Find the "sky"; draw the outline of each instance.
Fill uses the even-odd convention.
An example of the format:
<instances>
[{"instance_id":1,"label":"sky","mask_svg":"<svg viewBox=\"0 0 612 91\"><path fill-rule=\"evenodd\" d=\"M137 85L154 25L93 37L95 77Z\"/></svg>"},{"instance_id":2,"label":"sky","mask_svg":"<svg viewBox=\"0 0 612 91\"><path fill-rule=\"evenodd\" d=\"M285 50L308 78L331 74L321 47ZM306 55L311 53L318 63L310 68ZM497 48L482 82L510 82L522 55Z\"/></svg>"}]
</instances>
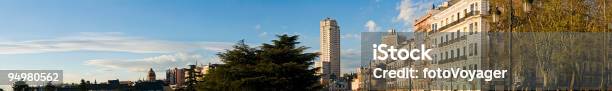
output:
<instances>
[{"instance_id":1,"label":"sky","mask_svg":"<svg viewBox=\"0 0 612 91\"><path fill-rule=\"evenodd\" d=\"M443 0L295 0L0 0L0 70L64 70L64 82L77 82L81 79L101 82L112 79L129 80L144 79L149 68L156 70L157 79L164 79L165 69L177 67L182 68L189 64L221 63L215 54L229 48L239 40L245 40L248 44L256 46L274 39L276 34L284 34L299 35L303 46L311 47L307 52L316 52L319 48L319 21L327 17L335 18L339 23L341 34L341 65L343 73L354 72L359 65L359 51L360 32L366 32L385 31L392 28L402 31L412 31L412 22L421 15L435 3L439 3Z\"/></svg>"}]
</instances>

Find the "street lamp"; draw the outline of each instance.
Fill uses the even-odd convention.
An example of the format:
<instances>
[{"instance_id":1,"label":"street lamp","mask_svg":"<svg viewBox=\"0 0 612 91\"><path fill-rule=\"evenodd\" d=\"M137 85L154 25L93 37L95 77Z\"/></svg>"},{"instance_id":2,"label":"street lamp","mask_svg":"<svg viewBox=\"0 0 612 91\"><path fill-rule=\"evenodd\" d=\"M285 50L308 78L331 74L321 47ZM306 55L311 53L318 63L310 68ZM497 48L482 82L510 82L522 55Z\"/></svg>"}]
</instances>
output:
<instances>
[{"instance_id":1,"label":"street lamp","mask_svg":"<svg viewBox=\"0 0 612 91\"><path fill-rule=\"evenodd\" d=\"M492 13L492 20L495 24L496 23L499 21L499 17L501 13L499 9L499 7L494 7L494 8L491 13Z\"/></svg>"},{"instance_id":2,"label":"street lamp","mask_svg":"<svg viewBox=\"0 0 612 91\"><path fill-rule=\"evenodd\" d=\"M509 6L508 15L509 13L509 18L508 20L509 24L508 29L509 27L509 49L508 53L509 57L508 64L509 62L509 69L510 73L508 77L510 77L509 78L506 83L506 90L512 90L513 84L513 72L514 74L513 70L512 55L512 37L513 23L514 13L513 15L514 10L513 9L512 0L508 0Z\"/></svg>"}]
</instances>

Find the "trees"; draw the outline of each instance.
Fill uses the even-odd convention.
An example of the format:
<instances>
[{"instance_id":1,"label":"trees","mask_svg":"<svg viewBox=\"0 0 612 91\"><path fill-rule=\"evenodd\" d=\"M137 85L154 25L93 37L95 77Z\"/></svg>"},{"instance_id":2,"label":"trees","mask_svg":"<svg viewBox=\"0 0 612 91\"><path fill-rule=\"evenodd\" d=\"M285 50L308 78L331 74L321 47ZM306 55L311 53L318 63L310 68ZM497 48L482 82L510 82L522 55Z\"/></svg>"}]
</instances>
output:
<instances>
[{"instance_id":1,"label":"trees","mask_svg":"<svg viewBox=\"0 0 612 91\"><path fill-rule=\"evenodd\" d=\"M508 31L507 29L510 24L509 12L513 13L512 23L513 31L516 32L610 32L606 24L611 23L612 15L612 9L610 9L612 2L604 0L490 0L490 6L491 10L499 14L499 22L492 22L492 25L497 25L492 28L492 31ZM511 3L513 6L512 10L508 7ZM526 10L525 8L530 8Z\"/></svg>"},{"instance_id":2,"label":"trees","mask_svg":"<svg viewBox=\"0 0 612 91\"><path fill-rule=\"evenodd\" d=\"M490 7L494 12L491 14L497 14L501 17L495 22L489 22L492 26L490 31L499 32L505 32L512 31L509 40L515 40L510 43L512 52L505 55L514 55L507 58L499 58L502 59L516 59L511 61L514 65L512 65L513 72L512 76L517 76L508 81L520 80L519 86L530 89L539 88L554 90L555 89L591 89L600 88L600 90L608 88L609 84L606 78L609 74L607 70L610 68L601 64L610 64L605 59L607 56L606 48L603 43L611 38L604 38L609 35L610 29L606 29L606 24L611 23L612 16L610 6L612 3L607 0L490 0ZM504 37L509 35L498 35ZM510 5L514 6L510 10Z\"/></svg>"},{"instance_id":3,"label":"trees","mask_svg":"<svg viewBox=\"0 0 612 91\"><path fill-rule=\"evenodd\" d=\"M14 82L13 87L12 85L13 91L26 91L30 90L30 88L28 84L24 81L23 80L19 80L19 81Z\"/></svg>"},{"instance_id":4,"label":"trees","mask_svg":"<svg viewBox=\"0 0 612 91\"><path fill-rule=\"evenodd\" d=\"M258 47L251 47L242 41L238 42L232 49L219 53L218 56L225 64L221 65L214 69L209 70L208 74L203 75L205 80L198 85L198 90L245 90L268 91L273 91L316 90L321 88L321 86L318 82L319 77L314 72L319 68L311 68L313 61L318 55L317 53L303 53L309 47L298 46L298 36L278 35L278 39L269 44L265 43Z\"/></svg>"}]
</instances>

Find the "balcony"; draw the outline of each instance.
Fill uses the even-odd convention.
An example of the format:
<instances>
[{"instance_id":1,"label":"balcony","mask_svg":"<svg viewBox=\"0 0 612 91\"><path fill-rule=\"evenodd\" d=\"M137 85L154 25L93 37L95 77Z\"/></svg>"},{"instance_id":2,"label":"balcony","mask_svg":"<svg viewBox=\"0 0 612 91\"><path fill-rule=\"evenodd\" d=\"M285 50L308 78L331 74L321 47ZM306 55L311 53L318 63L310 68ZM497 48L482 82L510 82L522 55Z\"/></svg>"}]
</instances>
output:
<instances>
[{"instance_id":1,"label":"balcony","mask_svg":"<svg viewBox=\"0 0 612 91\"><path fill-rule=\"evenodd\" d=\"M465 35L458 38L455 38L449 41L442 43L440 43L438 47L442 47L453 44L460 41L468 39L467 38L467 36Z\"/></svg>"},{"instance_id":2,"label":"balcony","mask_svg":"<svg viewBox=\"0 0 612 91\"><path fill-rule=\"evenodd\" d=\"M441 27L438 29L435 30L437 31L431 31L427 34L432 34L438 32L440 30L444 30L450 27L462 22L466 20L466 18L473 16L479 15L480 13L480 11L472 11L470 12L465 14L465 17L463 17L459 19L458 20L453 22Z\"/></svg>"},{"instance_id":3,"label":"balcony","mask_svg":"<svg viewBox=\"0 0 612 91\"><path fill-rule=\"evenodd\" d=\"M458 61L463 60L467 60L467 56L465 55L463 55L463 56L451 58L438 61L438 64L442 64Z\"/></svg>"}]
</instances>

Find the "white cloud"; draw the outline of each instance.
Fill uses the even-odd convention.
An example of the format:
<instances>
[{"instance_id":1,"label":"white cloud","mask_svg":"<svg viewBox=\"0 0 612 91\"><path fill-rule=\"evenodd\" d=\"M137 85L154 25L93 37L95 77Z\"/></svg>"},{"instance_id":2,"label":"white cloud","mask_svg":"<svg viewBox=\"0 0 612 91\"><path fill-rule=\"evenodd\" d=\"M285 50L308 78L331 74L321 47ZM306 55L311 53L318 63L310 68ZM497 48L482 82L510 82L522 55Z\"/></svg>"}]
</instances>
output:
<instances>
[{"instance_id":1,"label":"white cloud","mask_svg":"<svg viewBox=\"0 0 612 91\"><path fill-rule=\"evenodd\" d=\"M403 22L404 26L411 27L415 20L420 16L425 14L428 9L430 9L435 0L425 0L413 2L412 0L402 0L397 8L397 9L399 12L398 17L397 15L395 21L398 21Z\"/></svg>"},{"instance_id":2,"label":"white cloud","mask_svg":"<svg viewBox=\"0 0 612 91\"><path fill-rule=\"evenodd\" d=\"M367 30L369 32L376 32L380 29L379 28L376 23L372 20L369 20L369 22L368 20L364 26Z\"/></svg>"},{"instance_id":3,"label":"white cloud","mask_svg":"<svg viewBox=\"0 0 612 91\"><path fill-rule=\"evenodd\" d=\"M402 0L400 3L400 4L397 8L399 12L399 14L396 18L396 19L406 23L411 22L414 20L415 16L414 7L412 7L412 3L411 0Z\"/></svg>"},{"instance_id":4,"label":"white cloud","mask_svg":"<svg viewBox=\"0 0 612 91\"><path fill-rule=\"evenodd\" d=\"M257 36L262 37L264 37L268 35L268 33L266 32L262 32Z\"/></svg>"},{"instance_id":5,"label":"white cloud","mask_svg":"<svg viewBox=\"0 0 612 91\"><path fill-rule=\"evenodd\" d=\"M290 27L288 26L281 26L282 31L283 30L286 30Z\"/></svg>"},{"instance_id":6,"label":"white cloud","mask_svg":"<svg viewBox=\"0 0 612 91\"><path fill-rule=\"evenodd\" d=\"M355 72L355 69L360 67L361 61L361 51L357 49L345 49L341 50L341 60L342 66L341 64L341 69L343 73L348 73Z\"/></svg>"},{"instance_id":7,"label":"white cloud","mask_svg":"<svg viewBox=\"0 0 612 91\"><path fill-rule=\"evenodd\" d=\"M255 25L254 29L258 31L261 29L261 24L256 24L258 25Z\"/></svg>"},{"instance_id":8,"label":"white cloud","mask_svg":"<svg viewBox=\"0 0 612 91\"><path fill-rule=\"evenodd\" d=\"M281 35L285 34L290 35L303 35L301 33L295 32L291 33L287 32L282 32L280 33L276 33L276 35ZM302 38L307 37L305 36L299 36Z\"/></svg>"},{"instance_id":9,"label":"white cloud","mask_svg":"<svg viewBox=\"0 0 612 91\"><path fill-rule=\"evenodd\" d=\"M339 37L341 37L341 39L355 39L359 40L360 39L360 35L358 34L343 34Z\"/></svg>"},{"instance_id":10,"label":"white cloud","mask_svg":"<svg viewBox=\"0 0 612 91\"><path fill-rule=\"evenodd\" d=\"M359 57L360 55L360 53L361 51L357 49L345 49L341 51L341 56L342 56L355 57L353 56Z\"/></svg>"},{"instance_id":11,"label":"white cloud","mask_svg":"<svg viewBox=\"0 0 612 91\"><path fill-rule=\"evenodd\" d=\"M141 53L171 53L185 51L203 50L214 51L221 51L224 49L230 48L233 43L221 42L207 42L203 41L187 42L183 42L151 39L136 37L127 36L122 33L118 32L106 32L102 33L96 32L84 32L73 36L69 36L56 38L35 40L19 41L0 41L0 54L24 54L39 53L56 52L79 51L105 51L118 52Z\"/></svg>"},{"instance_id":12,"label":"white cloud","mask_svg":"<svg viewBox=\"0 0 612 91\"><path fill-rule=\"evenodd\" d=\"M157 57L151 57L139 59L101 59L87 60L84 65L88 65L98 67L102 69L109 70L126 70L134 72L146 72L149 68L153 68L155 70L159 70L176 67L184 67L187 65L191 64L195 64L195 61L201 62L197 64L212 63L219 63L221 62L217 59L219 58L213 58L205 59L200 55L196 54L184 53L181 52L173 54L156 56Z\"/></svg>"}]
</instances>

